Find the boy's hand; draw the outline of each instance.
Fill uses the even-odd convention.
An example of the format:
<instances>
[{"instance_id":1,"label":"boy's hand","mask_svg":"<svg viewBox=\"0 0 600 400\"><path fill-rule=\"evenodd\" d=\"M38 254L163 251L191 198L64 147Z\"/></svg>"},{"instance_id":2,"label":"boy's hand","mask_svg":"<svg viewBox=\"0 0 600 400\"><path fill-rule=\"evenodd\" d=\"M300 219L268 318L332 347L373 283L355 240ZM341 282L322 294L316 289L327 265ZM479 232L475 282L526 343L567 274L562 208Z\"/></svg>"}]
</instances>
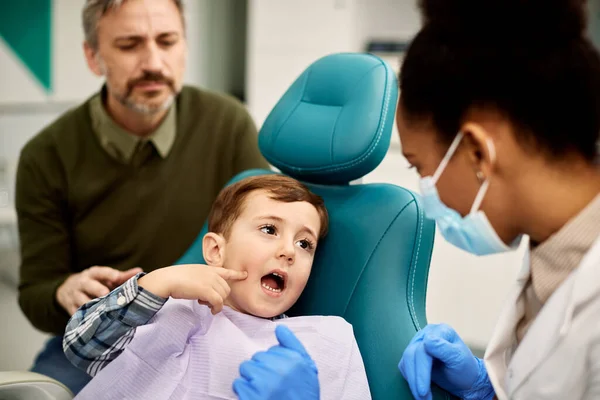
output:
<instances>
[{"instance_id":1,"label":"boy's hand","mask_svg":"<svg viewBox=\"0 0 600 400\"><path fill-rule=\"evenodd\" d=\"M227 280L243 280L247 278L247 271L238 271L198 264L187 264L174 266L158 269L139 279L138 285L158 296L165 298L170 297L181 299L197 300L202 304L207 304L215 315L222 310L225 299L229 296L230 288Z\"/></svg>"}]
</instances>

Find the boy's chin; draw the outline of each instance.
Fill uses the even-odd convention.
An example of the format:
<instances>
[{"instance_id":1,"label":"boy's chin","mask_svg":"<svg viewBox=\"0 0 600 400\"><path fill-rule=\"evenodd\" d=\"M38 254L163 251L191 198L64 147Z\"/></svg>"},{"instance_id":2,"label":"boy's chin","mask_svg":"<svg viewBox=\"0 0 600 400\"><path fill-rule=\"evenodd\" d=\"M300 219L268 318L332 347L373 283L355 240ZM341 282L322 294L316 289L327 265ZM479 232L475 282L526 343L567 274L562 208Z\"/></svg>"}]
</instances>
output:
<instances>
[{"instance_id":1,"label":"boy's chin","mask_svg":"<svg viewBox=\"0 0 600 400\"><path fill-rule=\"evenodd\" d=\"M279 316L283 314L288 310L286 309L282 309L281 311L277 310L269 309L265 309L255 313L250 313L253 315L262 318L267 319L271 319Z\"/></svg>"},{"instance_id":2,"label":"boy's chin","mask_svg":"<svg viewBox=\"0 0 600 400\"><path fill-rule=\"evenodd\" d=\"M262 318L267 319L271 319L279 316L283 314L288 311L290 307L286 307L271 305L264 305L266 306L256 307L250 310L249 314Z\"/></svg>"}]
</instances>

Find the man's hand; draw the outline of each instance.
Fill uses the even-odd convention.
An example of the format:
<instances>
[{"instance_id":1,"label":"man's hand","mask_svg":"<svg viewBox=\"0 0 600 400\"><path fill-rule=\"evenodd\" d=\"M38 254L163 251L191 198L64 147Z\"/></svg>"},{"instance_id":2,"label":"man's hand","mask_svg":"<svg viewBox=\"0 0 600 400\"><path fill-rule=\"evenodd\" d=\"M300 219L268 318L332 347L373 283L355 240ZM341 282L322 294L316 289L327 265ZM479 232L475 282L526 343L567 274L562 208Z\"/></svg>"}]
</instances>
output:
<instances>
[{"instance_id":1,"label":"man's hand","mask_svg":"<svg viewBox=\"0 0 600 400\"><path fill-rule=\"evenodd\" d=\"M83 271L69 276L56 291L56 300L71 316L83 305L95 298L101 297L109 293L111 290L120 285L138 273L142 272L142 268L133 268L126 271L120 271L111 267L101 266L94 266Z\"/></svg>"},{"instance_id":2,"label":"man's hand","mask_svg":"<svg viewBox=\"0 0 600 400\"><path fill-rule=\"evenodd\" d=\"M212 314L216 314L222 310L224 302L229 295L231 289L227 281L243 280L247 278L247 272L228 269L198 264L187 264L174 266L158 269L139 279L138 285L156 295L164 298L171 297L178 299L198 300L199 303L207 305L211 308Z\"/></svg>"}]
</instances>

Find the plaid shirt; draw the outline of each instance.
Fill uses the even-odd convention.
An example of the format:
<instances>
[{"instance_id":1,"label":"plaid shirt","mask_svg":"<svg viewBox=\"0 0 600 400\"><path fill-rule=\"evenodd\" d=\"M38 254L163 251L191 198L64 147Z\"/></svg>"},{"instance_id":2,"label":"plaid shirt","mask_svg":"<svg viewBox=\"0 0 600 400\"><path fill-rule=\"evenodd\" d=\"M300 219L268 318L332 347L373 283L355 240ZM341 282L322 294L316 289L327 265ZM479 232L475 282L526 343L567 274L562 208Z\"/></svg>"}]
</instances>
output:
<instances>
[{"instance_id":1,"label":"plaid shirt","mask_svg":"<svg viewBox=\"0 0 600 400\"><path fill-rule=\"evenodd\" d=\"M136 327L146 324L161 308L167 300L156 295L138 286L138 279L146 273L140 273L112 291L108 295L93 300L79 308L69 321L63 340L63 349L67 358L75 365L93 377L110 362L120 355L133 338Z\"/></svg>"},{"instance_id":2,"label":"plaid shirt","mask_svg":"<svg viewBox=\"0 0 600 400\"><path fill-rule=\"evenodd\" d=\"M82 306L78 310L69 320L63 340L63 350L70 362L90 375L95 376L98 372L121 354L134 337L136 327L146 324L162 307L167 300L152 293L138 286L138 279L146 274L142 272L133 277L107 295L93 300ZM274 320L288 317L284 314L271 319Z\"/></svg>"}]
</instances>

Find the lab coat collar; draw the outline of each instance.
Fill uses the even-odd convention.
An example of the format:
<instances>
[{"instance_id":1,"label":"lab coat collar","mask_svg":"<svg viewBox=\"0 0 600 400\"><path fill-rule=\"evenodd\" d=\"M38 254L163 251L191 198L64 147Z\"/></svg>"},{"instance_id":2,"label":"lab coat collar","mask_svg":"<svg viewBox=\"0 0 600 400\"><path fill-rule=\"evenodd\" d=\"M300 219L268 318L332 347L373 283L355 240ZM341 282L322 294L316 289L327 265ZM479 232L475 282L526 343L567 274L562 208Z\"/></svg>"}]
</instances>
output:
<instances>
[{"instance_id":1,"label":"lab coat collar","mask_svg":"<svg viewBox=\"0 0 600 400\"><path fill-rule=\"evenodd\" d=\"M535 369L554 349L556 344L570 329L572 320L579 305L600 293L600 238L598 238L579 265L548 300L531 326L514 354L508 367L505 383L509 394L514 393L527 379ZM507 338L514 338L515 327L521 317L524 308L522 303L518 311L513 313L513 318L510 322L506 320L503 325ZM526 281L519 280L520 294Z\"/></svg>"},{"instance_id":2,"label":"lab coat collar","mask_svg":"<svg viewBox=\"0 0 600 400\"><path fill-rule=\"evenodd\" d=\"M517 282L521 290L519 292L523 289L530 278L531 274L530 263L531 255L530 253L531 251L529 247L529 240L527 237L527 244L526 242L527 249L524 253L522 262L522 266L517 276Z\"/></svg>"}]
</instances>

